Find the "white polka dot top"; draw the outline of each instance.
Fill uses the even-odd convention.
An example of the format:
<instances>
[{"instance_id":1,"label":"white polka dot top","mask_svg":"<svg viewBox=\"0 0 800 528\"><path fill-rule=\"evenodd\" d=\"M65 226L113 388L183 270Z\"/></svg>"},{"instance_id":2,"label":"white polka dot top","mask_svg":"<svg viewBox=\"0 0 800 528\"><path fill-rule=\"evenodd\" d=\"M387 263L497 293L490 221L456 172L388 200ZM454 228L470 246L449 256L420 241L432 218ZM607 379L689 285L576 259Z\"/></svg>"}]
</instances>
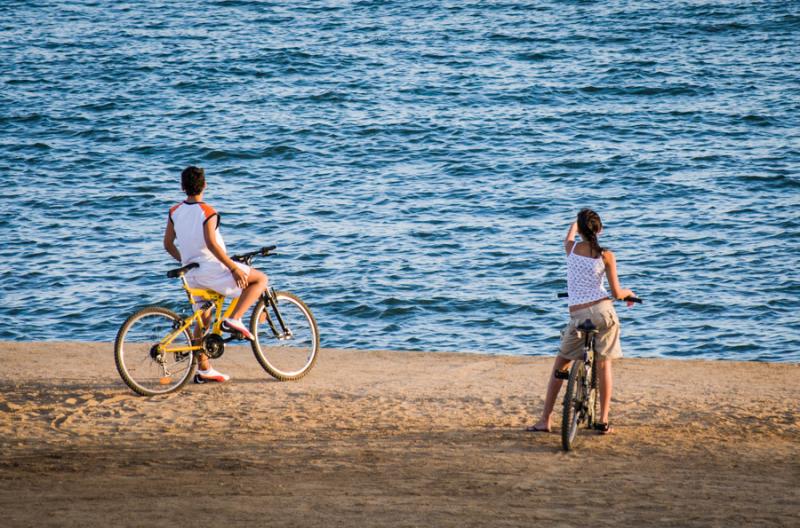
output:
<instances>
[{"instance_id":1,"label":"white polka dot top","mask_svg":"<svg viewBox=\"0 0 800 528\"><path fill-rule=\"evenodd\" d=\"M591 302L606 298L609 296L603 284L605 273L605 266L602 258L592 258L574 254L577 243L575 241L567 258L567 275L568 305L572 306Z\"/></svg>"}]
</instances>

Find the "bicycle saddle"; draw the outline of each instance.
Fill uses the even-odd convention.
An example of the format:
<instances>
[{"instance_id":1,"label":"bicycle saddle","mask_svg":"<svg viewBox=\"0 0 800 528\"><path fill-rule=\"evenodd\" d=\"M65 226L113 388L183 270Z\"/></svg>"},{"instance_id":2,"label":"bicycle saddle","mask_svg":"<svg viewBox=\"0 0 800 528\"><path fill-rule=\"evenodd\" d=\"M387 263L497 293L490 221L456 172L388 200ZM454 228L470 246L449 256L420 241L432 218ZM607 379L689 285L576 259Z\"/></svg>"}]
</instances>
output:
<instances>
[{"instance_id":1,"label":"bicycle saddle","mask_svg":"<svg viewBox=\"0 0 800 528\"><path fill-rule=\"evenodd\" d=\"M585 320L585 321L576 327L577 330L590 333L597 333L598 331L596 327L589 318Z\"/></svg>"},{"instance_id":2,"label":"bicycle saddle","mask_svg":"<svg viewBox=\"0 0 800 528\"><path fill-rule=\"evenodd\" d=\"M195 263L191 263L187 265L180 268L170 270L166 273L168 278L177 278L183 276L187 272L192 269L199 267L199 264Z\"/></svg>"}]
</instances>

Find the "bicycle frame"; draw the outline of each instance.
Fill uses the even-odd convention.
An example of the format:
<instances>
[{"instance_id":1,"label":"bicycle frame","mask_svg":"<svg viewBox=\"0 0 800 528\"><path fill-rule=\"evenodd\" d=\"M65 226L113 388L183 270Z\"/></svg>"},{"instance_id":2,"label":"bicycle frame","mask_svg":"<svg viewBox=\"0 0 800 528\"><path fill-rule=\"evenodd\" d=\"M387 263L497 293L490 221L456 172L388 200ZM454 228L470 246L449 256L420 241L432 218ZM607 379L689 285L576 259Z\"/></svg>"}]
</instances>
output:
<instances>
[{"instance_id":1,"label":"bicycle frame","mask_svg":"<svg viewBox=\"0 0 800 528\"><path fill-rule=\"evenodd\" d=\"M596 368L594 359L594 352L595 334L587 332L584 338L584 355L583 359L586 364L591 364L591 373L586 373L591 375L590 379L593 384L595 383L595 370Z\"/></svg>"},{"instance_id":2,"label":"bicycle frame","mask_svg":"<svg viewBox=\"0 0 800 528\"><path fill-rule=\"evenodd\" d=\"M585 399L581 402L581 407L580 411L582 416L581 421L588 416L591 421L593 419L591 405L594 405L589 400L589 395L592 389L596 389L597 383L596 370L597 368L594 356L594 346L596 334L590 331L580 331L584 333L583 360L583 364L584 374L583 379Z\"/></svg>"},{"instance_id":3,"label":"bicycle frame","mask_svg":"<svg viewBox=\"0 0 800 528\"><path fill-rule=\"evenodd\" d=\"M175 353L204 350L203 345L197 345L168 348L175 338L196 323L199 329L205 333L207 327L203 317L210 307L216 307L216 317L210 328L211 333L221 335L221 325L223 320L231 315L238 303L239 298L233 298L223 316L225 297L212 290L191 288L182 274L181 279L190 304L194 305L198 299L212 303L195 310L191 316L183 320L181 325L161 340L158 345L164 352Z\"/></svg>"}]
</instances>

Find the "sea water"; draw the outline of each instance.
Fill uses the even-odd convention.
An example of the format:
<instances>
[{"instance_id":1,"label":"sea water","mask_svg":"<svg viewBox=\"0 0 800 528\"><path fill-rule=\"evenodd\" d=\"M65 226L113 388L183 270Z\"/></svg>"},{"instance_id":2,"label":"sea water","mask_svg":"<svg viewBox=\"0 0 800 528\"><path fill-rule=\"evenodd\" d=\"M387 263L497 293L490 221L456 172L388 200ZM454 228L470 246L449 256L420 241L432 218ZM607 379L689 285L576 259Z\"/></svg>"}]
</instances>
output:
<instances>
[{"instance_id":1,"label":"sea water","mask_svg":"<svg viewBox=\"0 0 800 528\"><path fill-rule=\"evenodd\" d=\"M568 312L558 294L567 287L562 239L580 207L596 208L605 223L601 242L616 253L622 283L646 301L632 310L618 304L626 356L782 361L800 361L800 213L800 3L781 1L388 1L28 2L5 0L0 9L0 339L112 341L121 322L138 306L161 302L185 311L179 283L164 276L174 264L161 246L168 208L181 200L180 171L190 163L206 168L208 201L221 213L221 228L231 253L276 243L279 255L257 262L276 288L297 292L314 311L325 347L552 355Z\"/></svg>"}]
</instances>

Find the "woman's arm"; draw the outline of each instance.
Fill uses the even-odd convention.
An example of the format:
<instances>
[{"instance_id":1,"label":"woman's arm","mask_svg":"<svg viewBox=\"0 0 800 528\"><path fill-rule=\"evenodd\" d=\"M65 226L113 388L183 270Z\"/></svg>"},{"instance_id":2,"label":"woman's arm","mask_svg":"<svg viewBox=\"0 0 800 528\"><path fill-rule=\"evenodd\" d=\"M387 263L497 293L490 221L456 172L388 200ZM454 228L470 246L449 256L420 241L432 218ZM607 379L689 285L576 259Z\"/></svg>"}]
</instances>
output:
<instances>
[{"instance_id":1,"label":"woman's arm","mask_svg":"<svg viewBox=\"0 0 800 528\"><path fill-rule=\"evenodd\" d=\"M204 237L206 245L213 255L230 270L238 286L241 288L247 287L247 276L225 252L217 243L215 233L220 218L217 216L205 222L204 227Z\"/></svg>"},{"instance_id":2,"label":"woman's arm","mask_svg":"<svg viewBox=\"0 0 800 528\"><path fill-rule=\"evenodd\" d=\"M181 256L179 251L174 242L176 237L176 234L172 223L168 218L166 229L165 227L164 239L163 244L166 251L175 259L180 262L181 260Z\"/></svg>"},{"instance_id":3,"label":"woman's arm","mask_svg":"<svg viewBox=\"0 0 800 528\"><path fill-rule=\"evenodd\" d=\"M604 261L607 279L613 297L617 299L623 299L630 296L635 296L633 291L621 287L618 276L615 256L612 251L608 250L603 252L602 257Z\"/></svg>"},{"instance_id":4,"label":"woman's arm","mask_svg":"<svg viewBox=\"0 0 800 528\"><path fill-rule=\"evenodd\" d=\"M564 241L564 249L568 255L572 249L572 248L575 243L575 237L577 233L577 222L573 222L569 228Z\"/></svg>"}]
</instances>

